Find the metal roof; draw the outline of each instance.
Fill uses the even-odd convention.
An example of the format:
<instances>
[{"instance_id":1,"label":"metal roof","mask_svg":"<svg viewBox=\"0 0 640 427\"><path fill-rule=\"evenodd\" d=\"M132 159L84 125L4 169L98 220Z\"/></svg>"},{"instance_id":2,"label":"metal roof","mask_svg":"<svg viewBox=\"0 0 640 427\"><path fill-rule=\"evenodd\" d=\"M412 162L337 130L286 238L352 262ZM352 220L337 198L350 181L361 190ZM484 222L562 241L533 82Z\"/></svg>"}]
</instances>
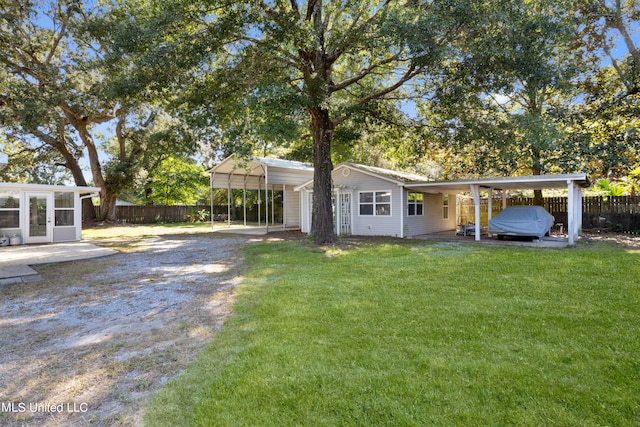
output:
<instances>
[{"instance_id":1,"label":"metal roof","mask_svg":"<svg viewBox=\"0 0 640 427\"><path fill-rule=\"evenodd\" d=\"M313 164L273 158L258 157L242 158L236 155L231 155L210 170L210 172L228 174L239 173L237 174L252 176L260 176L264 174L263 166L273 167L277 168L298 170L313 171Z\"/></svg>"},{"instance_id":2,"label":"metal roof","mask_svg":"<svg viewBox=\"0 0 640 427\"><path fill-rule=\"evenodd\" d=\"M566 188L568 184L572 182L584 188L590 185L589 179L585 173L578 174L537 175L527 176L499 177L493 177L444 181L430 181L426 182L410 183L404 186L407 188L425 192L435 192L439 193L448 192L469 192L471 185L478 185L482 188L492 188L498 190L517 190L540 189Z\"/></svg>"},{"instance_id":3,"label":"metal roof","mask_svg":"<svg viewBox=\"0 0 640 427\"><path fill-rule=\"evenodd\" d=\"M99 192L102 190L98 187L82 186L69 186L55 185L35 184L13 183L6 183L2 182L0 185L0 189L13 189L26 190L39 191L37 190L46 191L67 191L90 192Z\"/></svg>"}]
</instances>

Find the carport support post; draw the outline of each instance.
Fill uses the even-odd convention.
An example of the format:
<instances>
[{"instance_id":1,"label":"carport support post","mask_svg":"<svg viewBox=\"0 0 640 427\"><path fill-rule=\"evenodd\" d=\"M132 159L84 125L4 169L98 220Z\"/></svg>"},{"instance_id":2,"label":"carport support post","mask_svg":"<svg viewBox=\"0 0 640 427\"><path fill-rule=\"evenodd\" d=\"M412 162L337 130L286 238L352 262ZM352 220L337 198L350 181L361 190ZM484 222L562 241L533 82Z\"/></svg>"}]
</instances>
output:
<instances>
[{"instance_id":1,"label":"carport support post","mask_svg":"<svg viewBox=\"0 0 640 427\"><path fill-rule=\"evenodd\" d=\"M227 199L228 205L228 216L227 221L229 227L231 224L231 214L230 216L231 210L231 182L232 176L231 172L228 176L228 189L227 187L228 193L228 201Z\"/></svg>"},{"instance_id":2,"label":"carport support post","mask_svg":"<svg viewBox=\"0 0 640 427\"><path fill-rule=\"evenodd\" d=\"M568 222L567 226L568 240L569 245L574 245L576 242L580 232L582 211L582 199L581 191L574 182L570 180L568 183Z\"/></svg>"},{"instance_id":3,"label":"carport support post","mask_svg":"<svg viewBox=\"0 0 640 427\"><path fill-rule=\"evenodd\" d=\"M492 204L493 192L493 188L490 187L488 191L488 220L489 222L492 218ZM488 233L488 237L491 237L491 235L492 234Z\"/></svg>"},{"instance_id":4,"label":"carport support post","mask_svg":"<svg viewBox=\"0 0 640 427\"><path fill-rule=\"evenodd\" d=\"M244 226L248 225L247 224L247 217L246 198L246 194L247 190L246 185L248 174L245 174L244 178L243 189L243 210Z\"/></svg>"},{"instance_id":5,"label":"carport support post","mask_svg":"<svg viewBox=\"0 0 640 427\"><path fill-rule=\"evenodd\" d=\"M269 204L268 185L269 187L268 180L268 167L265 165L263 165L264 174L265 178L265 219L266 233L270 232L269 231Z\"/></svg>"},{"instance_id":6,"label":"carport support post","mask_svg":"<svg viewBox=\"0 0 640 427\"><path fill-rule=\"evenodd\" d=\"M471 192L473 196L474 202L475 226L475 240L480 242L481 238L480 210L481 199L480 198L480 189L478 184L471 184Z\"/></svg>"},{"instance_id":7,"label":"carport support post","mask_svg":"<svg viewBox=\"0 0 640 427\"><path fill-rule=\"evenodd\" d=\"M213 184L215 176L215 172L211 172L210 175L210 211L211 227L213 230L214 226L214 220L213 189Z\"/></svg>"}]
</instances>

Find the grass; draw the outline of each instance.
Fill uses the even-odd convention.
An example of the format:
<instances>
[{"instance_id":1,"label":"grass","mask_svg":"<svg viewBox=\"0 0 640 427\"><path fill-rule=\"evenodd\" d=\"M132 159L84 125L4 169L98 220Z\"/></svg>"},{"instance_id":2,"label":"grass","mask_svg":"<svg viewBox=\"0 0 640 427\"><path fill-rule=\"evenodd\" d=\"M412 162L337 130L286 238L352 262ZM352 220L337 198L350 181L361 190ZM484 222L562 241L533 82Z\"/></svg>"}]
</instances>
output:
<instances>
[{"instance_id":1,"label":"grass","mask_svg":"<svg viewBox=\"0 0 640 427\"><path fill-rule=\"evenodd\" d=\"M320 249L303 242L266 242L246 247L248 270L238 293L234 313L198 361L158 393L149 406L144 421L149 425L283 426L526 425L639 425L640 413L640 252L607 245L561 249L435 245L414 242L380 243L353 242L352 246Z\"/></svg>"},{"instance_id":2,"label":"grass","mask_svg":"<svg viewBox=\"0 0 640 427\"><path fill-rule=\"evenodd\" d=\"M198 223L169 223L146 225L117 225L109 224L83 228L82 233L82 237L86 239L93 239L130 238L154 237L159 235L172 234L199 233L206 232L211 229L211 222L200 222ZM214 223L215 227L220 223Z\"/></svg>"}]
</instances>

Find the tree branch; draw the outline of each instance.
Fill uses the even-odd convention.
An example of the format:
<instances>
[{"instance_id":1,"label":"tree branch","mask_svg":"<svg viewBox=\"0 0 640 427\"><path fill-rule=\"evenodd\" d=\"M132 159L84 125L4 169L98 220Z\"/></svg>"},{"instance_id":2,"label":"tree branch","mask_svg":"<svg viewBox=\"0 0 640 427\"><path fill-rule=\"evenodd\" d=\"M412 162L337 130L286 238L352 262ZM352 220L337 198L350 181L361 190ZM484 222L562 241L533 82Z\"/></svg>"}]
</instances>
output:
<instances>
[{"instance_id":1,"label":"tree branch","mask_svg":"<svg viewBox=\"0 0 640 427\"><path fill-rule=\"evenodd\" d=\"M359 21L361 15L359 12L350 27L345 33L346 35L340 44L335 49L331 49L328 53L328 59L329 63L335 62L341 55L345 53L348 47L358 42L361 37L365 32L365 29L376 21L381 11L387 7L391 0L386 0L374 14L366 21L356 29L356 26Z\"/></svg>"},{"instance_id":2,"label":"tree branch","mask_svg":"<svg viewBox=\"0 0 640 427\"><path fill-rule=\"evenodd\" d=\"M371 74L376 69L392 62L399 59L400 54L396 54L368 67L363 70L357 75L343 81L339 83L333 85L329 88L329 92L331 93L339 91L353 84L358 82L367 76Z\"/></svg>"},{"instance_id":3,"label":"tree branch","mask_svg":"<svg viewBox=\"0 0 640 427\"><path fill-rule=\"evenodd\" d=\"M405 83L421 72L421 69L415 65L411 65L402 77L392 85L380 90L365 97L356 102L353 106L358 107L362 106L375 99L379 99L401 87ZM347 119L352 114L348 113L345 113L332 121L334 127L336 127Z\"/></svg>"}]
</instances>

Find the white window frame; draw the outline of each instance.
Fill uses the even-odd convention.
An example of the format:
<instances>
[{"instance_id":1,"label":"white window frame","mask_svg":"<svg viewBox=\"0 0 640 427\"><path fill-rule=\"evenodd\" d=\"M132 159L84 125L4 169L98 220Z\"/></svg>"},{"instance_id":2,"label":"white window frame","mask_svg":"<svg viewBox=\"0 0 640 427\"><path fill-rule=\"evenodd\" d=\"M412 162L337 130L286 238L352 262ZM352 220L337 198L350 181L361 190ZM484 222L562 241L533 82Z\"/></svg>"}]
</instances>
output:
<instances>
[{"instance_id":1,"label":"white window frame","mask_svg":"<svg viewBox=\"0 0 640 427\"><path fill-rule=\"evenodd\" d=\"M393 194L392 190L371 190L369 191L358 191L358 216L364 216L368 217L372 216L387 217L392 217L392 206ZM389 214L385 215L377 214L377 205L389 205ZM373 199L371 203L361 203L361 194L370 192L373 196ZM377 193L389 193L389 202L377 202ZM361 205L371 205L373 209L372 214L361 214Z\"/></svg>"},{"instance_id":2,"label":"white window frame","mask_svg":"<svg viewBox=\"0 0 640 427\"><path fill-rule=\"evenodd\" d=\"M18 212L18 222L17 226L13 227L6 227L6 229L17 229L21 227L21 215L20 215L22 204L23 204L21 192L12 190L5 190L0 192L3 196L4 195L8 197L13 197L18 203L18 207L8 208L0 208L0 212Z\"/></svg>"},{"instance_id":3,"label":"white window frame","mask_svg":"<svg viewBox=\"0 0 640 427\"><path fill-rule=\"evenodd\" d=\"M76 202L74 193L70 192L61 192L55 191L53 199L54 207L54 223L55 227L60 227L58 228L67 227L75 227L75 221L76 223L75 214L75 208ZM73 205L71 208L67 207L56 207L56 200L57 202L56 196L61 194L67 195L71 195L71 200ZM56 214L63 211L67 212L71 212L72 224L58 225L57 220Z\"/></svg>"},{"instance_id":4,"label":"white window frame","mask_svg":"<svg viewBox=\"0 0 640 427\"><path fill-rule=\"evenodd\" d=\"M407 216L424 216L424 200L425 198L424 193L416 192L408 192L407 197ZM414 212L413 215L410 211L410 206L414 206ZM422 200L417 200L418 195L422 196ZM418 213L418 206L421 206L421 211L422 212ZM412 194L416 196L412 202L411 198Z\"/></svg>"},{"instance_id":5,"label":"white window frame","mask_svg":"<svg viewBox=\"0 0 640 427\"><path fill-rule=\"evenodd\" d=\"M448 194L442 194L442 199L441 197L442 205L442 217L445 221L449 219L450 196L449 194Z\"/></svg>"}]
</instances>

